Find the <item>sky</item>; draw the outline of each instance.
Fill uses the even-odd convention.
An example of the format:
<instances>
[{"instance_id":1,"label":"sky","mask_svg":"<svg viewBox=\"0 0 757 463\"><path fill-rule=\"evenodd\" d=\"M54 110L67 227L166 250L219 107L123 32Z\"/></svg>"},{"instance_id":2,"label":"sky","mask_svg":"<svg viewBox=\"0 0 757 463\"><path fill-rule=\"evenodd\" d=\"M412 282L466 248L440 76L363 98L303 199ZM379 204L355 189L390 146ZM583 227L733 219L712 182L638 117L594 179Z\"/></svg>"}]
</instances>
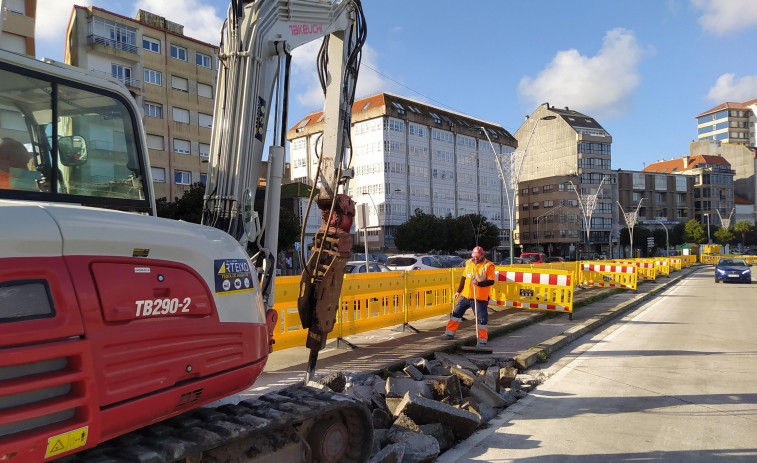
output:
<instances>
[{"instance_id":1,"label":"sky","mask_svg":"<svg viewBox=\"0 0 757 463\"><path fill-rule=\"evenodd\" d=\"M757 0L645 0L623 1L591 0L363 0L368 32L358 82L357 99L385 91L498 124L515 134L525 117L546 101L557 107L568 107L594 118L612 135L612 169L640 170L652 162L686 156L697 133L695 116L726 101L741 102L757 97L757 63L753 40L757 29ZM38 0L36 39L37 56L63 60L65 30L73 4L92 5L132 18L142 8L184 26L184 34L215 45L228 10L227 0L77 0ZM290 126L308 114L322 109L323 99L316 73L315 56L320 43L312 42L294 50L289 115Z\"/></svg>"}]
</instances>

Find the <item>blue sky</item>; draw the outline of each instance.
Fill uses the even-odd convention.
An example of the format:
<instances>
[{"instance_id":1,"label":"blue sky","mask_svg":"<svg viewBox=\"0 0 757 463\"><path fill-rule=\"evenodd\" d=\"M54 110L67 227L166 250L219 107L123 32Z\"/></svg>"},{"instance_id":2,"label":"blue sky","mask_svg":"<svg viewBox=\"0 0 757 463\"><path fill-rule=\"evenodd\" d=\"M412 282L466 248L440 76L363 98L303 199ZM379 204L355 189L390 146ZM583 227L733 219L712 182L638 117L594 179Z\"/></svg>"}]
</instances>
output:
<instances>
[{"instance_id":1,"label":"blue sky","mask_svg":"<svg viewBox=\"0 0 757 463\"><path fill-rule=\"evenodd\" d=\"M514 133L527 115L543 102L573 109L595 117L613 137L612 168L640 170L647 164L688 154L688 143L697 137L695 115L726 101L740 102L757 97L757 62L753 44L757 25L757 0L636 0L632 1L578 0L505 1L501 0L362 0L369 31L358 86L358 97L387 91L497 123ZM185 34L215 44L229 3L223 0L90 0L75 3L96 6L133 18L138 8L151 11L185 26ZM319 44L312 43L294 50L290 124L323 105L313 60ZM69 0L38 0L37 56L62 60L65 28L73 3Z\"/></svg>"}]
</instances>

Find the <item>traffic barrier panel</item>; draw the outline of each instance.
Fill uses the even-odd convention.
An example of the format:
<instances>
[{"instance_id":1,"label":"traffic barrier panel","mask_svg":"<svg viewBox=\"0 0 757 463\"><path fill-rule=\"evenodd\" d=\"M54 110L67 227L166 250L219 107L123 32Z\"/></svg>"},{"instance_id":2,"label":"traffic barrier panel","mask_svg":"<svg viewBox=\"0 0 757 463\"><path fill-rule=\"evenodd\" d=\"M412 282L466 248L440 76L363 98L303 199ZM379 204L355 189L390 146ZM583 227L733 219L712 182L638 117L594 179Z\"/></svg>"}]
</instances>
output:
<instances>
[{"instance_id":1,"label":"traffic barrier panel","mask_svg":"<svg viewBox=\"0 0 757 463\"><path fill-rule=\"evenodd\" d=\"M572 272L568 271L557 270L498 266L495 270L495 281L490 296L494 304L520 308L573 313L574 282Z\"/></svg>"},{"instance_id":2,"label":"traffic barrier panel","mask_svg":"<svg viewBox=\"0 0 757 463\"><path fill-rule=\"evenodd\" d=\"M394 272L385 272L354 274L345 275L341 292L340 307L335 328L339 338L358 333L405 323L404 299L405 295L405 272L396 271Z\"/></svg>"},{"instance_id":3,"label":"traffic barrier panel","mask_svg":"<svg viewBox=\"0 0 757 463\"><path fill-rule=\"evenodd\" d=\"M692 266L696 261L696 256L694 255L682 255L678 257L680 257L682 261L682 265L684 268L688 268Z\"/></svg>"},{"instance_id":4,"label":"traffic barrier panel","mask_svg":"<svg viewBox=\"0 0 757 463\"><path fill-rule=\"evenodd\" d=\"M416 270L405 272L405 298L406 324L411 321L447 313L451 313L454 292L453 288L457 288L464 269Z\"/></svg>"},{"instance_id":5,"label":"traffic barrier panel","mask_svg":"<svg viewBox=\"0 0 757 463\"><path fill-rule=\"evenodd\" d=\"M671 272L676 271L680 271L682 268L682 262L680 258L678 257L669 257L665 258L661 258L664 260L668 262L669 266Z\"/></svg>"},{"instance_id":6,"label":"traffic barrier panel","mask_svg":"<svg viewBox=\"0 0 757 463\"><path fill-rule=\"evenodd\" d=\"M636 290L637 286L637 269L634 265L620 264L616 264L604 262L581 262L579 266L579 274L580 284L586 286L612 287L630 289Z\"/></svg>"},{"instance_id":7,"label":"traffic barrier panel","mask_svg":"<svg viewBox=\"0 0 757 463\"><path fill-rule=\"evenodd\" d=\"M712 265L716 265L720 259L720 255L714 255L704 254L700 256L700 260L703 264Z\"/></svg>"},{"instance_id":8,"label":"traffic barrier panel","mask_svg":"<svg viewBox=\"0 0 757 463\"><path fill-rule=\"evenodd\" d=\"M654 281L656 278L655 266L653 261L645 261L638 259L629 259L621 260L619 259L612 262L616 263L630 265L634 265L637 269L637 280L643 280Z\"/></svg>"},{"instance_id":9,"label":"traffic barrier panel","mask_svg":"<svg viewBox=\"0 0 757 463\"><path fill-rule=\"evenodd\" d=\"M669 276L670 272L670 266L668 261L656 258L651 260L654 262L655 267L655 271L658 276L662 275Z\"/></svg>"},{"instance_id":10,"label":"traffic barrier panel","mask_svg":"<svg viewBox=\"0 0 757 463\"><path fill-rule=\"evenodd\" d=\"M273 337L274 341L273 350L276 351L292 347L300 346L304 346L307 334L307 330L303 329L297 306L297 302L299 294L299 289L300 277L294 276L286 276L282 277L276 277L275 284L275 299L273 309L278 312L278 319L274 328ZM329 339L336 338L338 335L335 328L328 336Z\"/></svg>"}]
</instances>

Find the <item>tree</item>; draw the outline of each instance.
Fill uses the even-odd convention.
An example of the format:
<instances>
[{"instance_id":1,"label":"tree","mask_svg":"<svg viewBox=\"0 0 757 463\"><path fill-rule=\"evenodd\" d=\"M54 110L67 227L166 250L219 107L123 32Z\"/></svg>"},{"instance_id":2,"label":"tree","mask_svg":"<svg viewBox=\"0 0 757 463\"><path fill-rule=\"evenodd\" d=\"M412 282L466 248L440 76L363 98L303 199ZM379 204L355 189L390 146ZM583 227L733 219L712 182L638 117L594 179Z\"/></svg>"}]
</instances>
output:
<instances>
[{"instance_id":1,"label":"tree","mask_svg":"<svg viewBox=\"0 0 757 463\"><path fill-rule=\"evenodd\" d=\"M746 233L753 231L753 227L748 221L744 220L738 222L732 227L735 232L741 233L742 241L741 240L742 245L746 246Z\"/></svg>"},{"instance_id":2,"label":"tree","mask_svg":"<svg viewBox=\"0 0 757 463\"><path fill-rule=\"evenodd\" d=\"M704 243L708 240L705 232L700 222L695 219L691 219L686 223L684 231L684 238L687 242L700 243Z\"/></svg>"},{"instance_id":3,"label":"tree","mask_svg":"<svg viewBox=\"0 0 757 463\"><path fill-rule=\"evenodd\" d=\"M485 249L490 249L496 247L500 242L500 229L486 218L479 214L469 214L452 219L450 215L444 220L448 230L448 245L445 249L450 252L462 249L471 249L477 245Z\"/></svg>"},{"instance_id":4,"label":"tree","mask_svg":"<svg viewBox=\"0 0 757 463\"><path fill-rule=\"evenodd\" d=\"M726 228L720 228L713 234L715 242L719 244L724 245L734 240L735 236L730 232L730 229Z\"/></svg>"},{"instance_id":5,"label":"tree","mask_svg":"<svg viewBox=\"0 0 757 463\"><path fill-rule=\"evenodd\" d=\"M204 199L205 187L201 182L197 182L191 185L189 189L185 191L181 198L176 197L173 203L168 202L167 198L163 197L156 200L156 207L158 216L200 224L202 216L202 210Z\"/></svg>"},{"instance_id":6,"label":"tree","mask_svg":"<svg viewBox=\"0 0 757 463\"><path fill-rule=\"evenodd\" d=\"M397 226L395 233L395 245L402 250L412 252L426 252L432 249L440 249L444 247L446 243L446 233L440 219L433 215L424 213L421 209L416 209L414 214L408 221L401 225Z\"/></svg>"},{"instance_id":7,"label":"tree","mask_svg":"<svg viewBox=\"0 0 757 463\"><path fill-rule=\"evenodd\" d=\"M670 234L670 246L682 245L686 242L684 238L685 234L685 224L679 223L669 230Z\"/></svg>"}]
</instances>

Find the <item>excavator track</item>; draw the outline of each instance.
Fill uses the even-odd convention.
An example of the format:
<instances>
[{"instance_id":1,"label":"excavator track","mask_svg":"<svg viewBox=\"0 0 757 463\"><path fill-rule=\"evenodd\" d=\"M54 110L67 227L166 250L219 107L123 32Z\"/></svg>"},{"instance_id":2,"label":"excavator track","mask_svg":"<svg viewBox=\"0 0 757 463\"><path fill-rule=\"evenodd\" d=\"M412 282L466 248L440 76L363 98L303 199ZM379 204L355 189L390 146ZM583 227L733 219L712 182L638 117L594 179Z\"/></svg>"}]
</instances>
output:
<instances>
[{"instance_id":1,"label":"excavator track","mask_svg":"<svg viewBox=\"0 0 757 463\"><path fill-rule=\"evenodd\" d=\"M304 386L295 386L257 398L215 408L200 408L124 435L103 443L92 449L58 460L67 463L166 463L179 461L188 463L231 462L298 462L347 463L368 461L372 446L373 434L370 411L366 405L352 397Z\"/></svg>"}]
</instances>

